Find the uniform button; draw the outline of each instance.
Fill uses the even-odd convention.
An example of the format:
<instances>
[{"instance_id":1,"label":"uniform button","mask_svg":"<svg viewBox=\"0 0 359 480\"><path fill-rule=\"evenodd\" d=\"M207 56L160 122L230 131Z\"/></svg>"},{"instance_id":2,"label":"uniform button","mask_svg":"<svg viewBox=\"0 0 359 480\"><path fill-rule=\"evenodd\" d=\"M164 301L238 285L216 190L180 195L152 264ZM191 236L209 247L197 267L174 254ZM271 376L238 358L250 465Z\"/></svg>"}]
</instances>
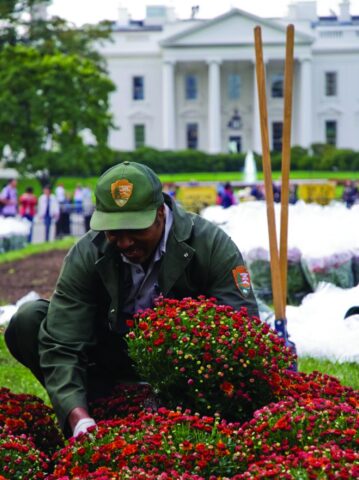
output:
<instances>
[{"instance_id":1,"label":"uniform button","mask_svg":"<svg viewBox=\"0 0 359 480\"><path fill-rule=\"evenodd\" d=\"M112 311L109 313L115 313L116 310L114 308L110 310Z\"/></svg>"},{"instance_id":2,"label":"uniform button","mask_svg":"<svg viewBox=\"0 0 359 480\"><path fill-rule=\"evenodd\" d=\"M189 255L187 251L185 254L184 252L184 258L187 258Z\"/></svg>"}]
</instances>

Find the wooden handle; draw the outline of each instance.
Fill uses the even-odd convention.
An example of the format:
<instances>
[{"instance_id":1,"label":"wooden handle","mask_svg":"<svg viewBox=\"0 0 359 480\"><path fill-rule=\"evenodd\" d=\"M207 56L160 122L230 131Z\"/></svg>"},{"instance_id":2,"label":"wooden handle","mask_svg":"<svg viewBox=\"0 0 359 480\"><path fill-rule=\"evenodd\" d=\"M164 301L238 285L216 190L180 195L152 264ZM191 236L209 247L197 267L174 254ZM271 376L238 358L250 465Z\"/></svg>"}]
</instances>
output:
<instances>
[{"instance_id":1,"label":"wooden handle","mask_svg":"<svg viewBox=\"0 0 359 480\"><path fill-rule=\"evenodd\" d=\"M266 102L266 86L262 47L261 28L258 26L254 28L255 40L256 71L259 106L262 147L262 156L266 199L267 211L267 216L269 239L272 287L275 319L281 319L285 318L285 311L283 303L283 297L281 285L281 279L275 220L274 204L273 197L273 185L272 178L270 150L268 132L268 118Z\"/></svg>"},{"instance_id":2,"label":"wooden handle","mask_svg":"<svg viewBox=\"0 0 359 480\"><path fill-rule=\"evenodd\" d=\"M287 298L287 259L288 251L287 247L288 241L288 214L289 192L290 154L291 134L292 102L293 68L294 32L294 25L288 25L286 35L286 52L285 63L284 86L284 106L283 125L282 148L281 194L281 213L280 236L280 260L281 282L284 310L284 318L285 316L285 309Z\"/></svg>"}]
</instances>

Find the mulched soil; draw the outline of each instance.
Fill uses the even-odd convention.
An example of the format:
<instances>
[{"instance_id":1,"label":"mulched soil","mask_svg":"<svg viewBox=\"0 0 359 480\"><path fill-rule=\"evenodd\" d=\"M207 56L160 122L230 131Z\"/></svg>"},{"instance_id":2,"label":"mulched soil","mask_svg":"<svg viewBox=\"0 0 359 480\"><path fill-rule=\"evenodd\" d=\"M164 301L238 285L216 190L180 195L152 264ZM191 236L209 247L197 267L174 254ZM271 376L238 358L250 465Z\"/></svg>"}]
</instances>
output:
<instances>
[{"instance_id":1,"label":"mulched soil","mask_svg":"<svg viewBox=\"0 0 359 480\"><path fill-rule=\"evenodd\" d=\"M59 274L63 259L68 250L54 250L52 251L36 254L20 260L0 264L0 304L13 304L31 291L35 291L43 298L49 299L55 287L56 281Z\"/></svg>"}]
</instances>

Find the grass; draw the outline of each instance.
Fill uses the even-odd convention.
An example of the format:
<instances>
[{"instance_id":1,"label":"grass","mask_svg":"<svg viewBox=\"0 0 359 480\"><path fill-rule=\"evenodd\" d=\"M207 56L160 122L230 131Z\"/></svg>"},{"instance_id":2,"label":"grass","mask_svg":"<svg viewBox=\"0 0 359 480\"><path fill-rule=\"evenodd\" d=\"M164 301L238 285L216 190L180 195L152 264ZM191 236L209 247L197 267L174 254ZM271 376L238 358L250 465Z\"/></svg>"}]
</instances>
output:
<instances>
[{"instance_id":1,"label":"grass","mask_svg":"<svg viewBox=\"0 0 359 480\"><path fill-rule=\"evenodd\" d=\"M359 364L355 363L348 362L340 363L336 362L332 362L328 360L320 360L310 357L304 357L299 359L299 370L306 373L310 373L315 370L325 374L331 375L339 379L343 385L350 386L356 389L359 389Z\"/></svg>"},{"instance_id":2,"label":"grass","mask_svg":"<svg viewBox=\"0 0 359 480\"><path fill-rule=\"evenodd\" d=\"M53 250L66 250L70 248L75 243L77 239L74 237L66 237L63 239L44 243L34 244L30 244L23 248L24 249L10 251L0 254L0 263L4 263L23 259L34 254L41 253Z\"/></svg>"},{"instance_id":3,"label":"grass","mask_svg":"<svg viewBox=\"0 0 359 480\"><path fill-rule=\"evenodd\" d=\"M30 371L14 359L8 351L4 341L4 337L0 329L0 387L6 387L15 393L23 393L36 395L42 399L48 404L50 403L49 398L45 389L37 380Z\"/></svg>"}]
</instances>

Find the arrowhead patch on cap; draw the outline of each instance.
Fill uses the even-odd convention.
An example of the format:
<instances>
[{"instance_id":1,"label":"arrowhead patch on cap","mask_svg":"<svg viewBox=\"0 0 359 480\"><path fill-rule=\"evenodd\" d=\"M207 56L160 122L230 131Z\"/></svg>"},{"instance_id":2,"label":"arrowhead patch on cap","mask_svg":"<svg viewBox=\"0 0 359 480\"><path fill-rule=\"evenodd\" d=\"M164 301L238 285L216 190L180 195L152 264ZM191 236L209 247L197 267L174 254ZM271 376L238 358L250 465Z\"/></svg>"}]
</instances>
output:
<instances>
[{"instance_id":1,"label":"arrowhead patch on cap","mask_svg":"<svg viewBox=\"0 0 359 480\"><path fill-rule=\"evenodd\" d=\"M115 202L119 207L123 207L127 203L131 196L133 191L133 184L126 179L122 179L116 181L111 184L111 193L112 197Z\"/></svg>"},{"instance_id":2,"label":"arrowhead patch on cap","mask_svg":"<svg viewBox=\"0 0 359 480\"><path fill-rule=\"evenodd\" d=\"M242 265L239 265L232 270L232 272L234 279L236 285L243 297L248 297L251 291L251 289L250 278L249 273L246 267Z\"/></svg>"}]
</instances>

